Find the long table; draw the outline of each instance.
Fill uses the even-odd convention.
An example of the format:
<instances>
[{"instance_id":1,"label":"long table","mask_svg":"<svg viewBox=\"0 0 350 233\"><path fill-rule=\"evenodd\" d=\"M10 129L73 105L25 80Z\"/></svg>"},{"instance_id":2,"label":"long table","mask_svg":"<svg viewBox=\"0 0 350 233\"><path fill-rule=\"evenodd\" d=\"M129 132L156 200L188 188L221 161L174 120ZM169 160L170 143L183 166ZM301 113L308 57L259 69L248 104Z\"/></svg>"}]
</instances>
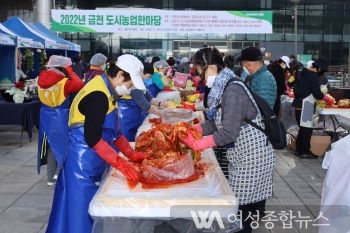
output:
<instances>
[{"instance_id":1,"label":"long table","mask_svg":"<svg viewBox=\"0 0 350 233\"><path fill-rule=\"evenodd\" d=\"M156 189L143 189L139 183L134 189L130 189L125 179L118 170L112 169L108 174L104 182L90 203L89 214L94 218L94 223L93 232L100 233L115 232L117 228L119 233L138 232L142 233L153 232L158 227L162 227L163 222L174 218L177 223L177 227L182 228L178 232L183 232L184 226L190 224L192 228L194 226L190 211L219 211L222 217L236 214L238 210L238 202L233 193L226 179L219 166L212 149L206 149L202 155L202 161L207 164L207 169L203 178L187 183L174 185L166 188Z\"/></svg>"},{"instance_id":2,"label":"long table","mask_svg":"<svg viewBox=\"0 0 350 233\"><path fill-rule=\"evenodd\" d=\"M24 103L19 103L7 102L0 99L0 125L22 125L22 132L26 129L30 142L32 138L32 130L34 126L39 126L40 118L40 112L41 102L37 100L32 101Z\"/></svg>"},{"instance_id":3,"label":"long table","mask_svg":"<svg viewBox=\"0 0 350 233\"><path fill-rule=\"evenodd\" d=\"M350 109L346 108L324 108L316 107L316 112L320 115L322 115L326 117L329 117L332 123L332 129L333 129L331 137L333 142L337 140L338 140L338 136L339 132L341 133L348 132L350 128Z\"/></svg>"}]
</instances>

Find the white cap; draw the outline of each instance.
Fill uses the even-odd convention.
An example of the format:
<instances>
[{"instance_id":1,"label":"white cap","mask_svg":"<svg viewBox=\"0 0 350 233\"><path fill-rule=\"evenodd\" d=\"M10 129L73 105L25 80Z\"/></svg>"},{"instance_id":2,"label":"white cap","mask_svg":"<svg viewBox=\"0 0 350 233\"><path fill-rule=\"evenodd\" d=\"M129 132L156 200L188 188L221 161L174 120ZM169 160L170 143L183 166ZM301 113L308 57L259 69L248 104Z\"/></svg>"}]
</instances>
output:
<instances>
[{"instance_id":1,"label":"white cap","mask_svg":"<svg viewBox=\"0 0 350 233\"><path fill-rule=\"evenodd\" d=\"M65 67L71 65L72 65L72 63L71 58L57 55L51 55L47 64L46 67L50 68L53 67Z\"/></svg>"},{"instance_id":2,"label":"white cap","mask_svg":"<svg viewBox=\"0 0 350 233\"><path fill-rule=\"evenodd\" d=\"M144 67L141 61L136 57L132 55L128 54L124 54L124 55L119 56L116 62L116 65L124 71L129 73L131 77L134 87L141 90L145 90L146 88L143 81L143 71Z\"/></svg>"},{"instance_id":3,"label":"white cap","mask_svg":"<svg viewBox=\"0 0 350 233\"><path fill-rule=\"evenodd\" d=\"M270 61L269 60L265 60L263 62L265 66L266 64L266 66L270 65Z\"/></svg>"},{"instance_id":4,"label":"white cap","mask_svg":"<svg viewBox=\"0 0 350 233\"><path fill-rule=\"evenodd\" d=\"M151 56L149 56L145 58L144 63L151 63L152 62L152 58L154 57Z\"/></svg>"},{"instance_id":5,"label":"white cap","mask_svg":"<svg viewBox=\"0 0 350 233\"><path fill-rule=\"evenodd\" d=\"M306 64L306 68L311 68L313 65L314 61L313 60L309 60Z\"/></svg>"},{"instance_id":6,"label":"white cap","mask_svg":"<svg viewBox=\"0 0 350 233\"><path fill-rule=\"evenodd\" d=\"M180 63L185 63L189 62L189 61L188 57L183 57L180 61Z\"/></svg>"},{"instance_id":7,"label":"white cap","mask_svg":"<svg viewBox=\"0 0 350 233\"><path fill-rule=\"evenodd\" d=\"M289 62L290 64L290 58L287 56L283 56L279 58L283 61L284 61L287 67L290 68Z\"/></svg>"}]
</instances>

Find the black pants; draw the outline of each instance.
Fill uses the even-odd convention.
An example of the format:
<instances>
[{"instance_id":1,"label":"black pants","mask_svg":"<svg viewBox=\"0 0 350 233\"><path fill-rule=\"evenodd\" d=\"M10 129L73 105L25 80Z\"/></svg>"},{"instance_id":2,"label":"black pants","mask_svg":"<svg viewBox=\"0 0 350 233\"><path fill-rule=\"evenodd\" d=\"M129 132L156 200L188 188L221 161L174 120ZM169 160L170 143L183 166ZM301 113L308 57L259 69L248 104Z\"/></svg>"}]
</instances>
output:
<instances>
[{"instance_id":1,"label":"black pants","mask_svg":"<svg viewBox=\"0 0 350 233\"><path fill-rule=\"evenodd\" d=\"M300 154L309 154L310 152L310 143L313 131L313 129L311 128L304 127L300 126L301 112L301 110L297 110L296 108L295 113L295 115L297 123L298 123L299 127L298 135L296 141L296 152L298 152Z\"/></svg>"},{"instance_id":2,"label":"black pants","mask_svg":"<svg viewBox=\"0 0 350 233\"><path fill-rule=\"evenodd\" d=\"M237 233L251 233L252 231L251 223L253 220L252 218L248 218L249 214L252 216L253 216L257 215L257 211L259 211L259 215L261 219L263 213L261 212L265 211L265 204L266 200L265 200L245 205L239 205L239 209L241 212L241 216L243 228L242 230Z\"/></svg>"},{"instance_id":3,"label":"black pants","mask_svg":"<svg viewBox=\"0 0 350 233\"><path fill-rule=\"evenodd\" d=\"M275 113L277 117L280 117L281 103L281 95L277 95L275 103L273 108L273 112Z\"/></svg>"}]
</instances>

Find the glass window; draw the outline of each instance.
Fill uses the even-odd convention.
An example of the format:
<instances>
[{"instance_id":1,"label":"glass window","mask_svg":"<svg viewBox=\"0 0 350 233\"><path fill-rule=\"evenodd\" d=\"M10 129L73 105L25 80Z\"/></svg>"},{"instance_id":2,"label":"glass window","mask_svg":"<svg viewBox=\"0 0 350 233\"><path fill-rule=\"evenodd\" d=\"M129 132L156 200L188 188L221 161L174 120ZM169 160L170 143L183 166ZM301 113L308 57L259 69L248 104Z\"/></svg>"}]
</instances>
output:
<instances>
[{"instance_id":1,"label":"glass window","mask_svg":"<svg viewBox=\"0 0 350 233\"><path fill-rule=\"evenodd\" d=\"M309 10L305 12L305 22L304 26L305 40L311 39L314 38L318 38L322 37L322 35L323 27L321 22L323 21L323 11L317 10ZM299 23L298 26L299 28Z\"/></svg>"},{"instance_id":2,"label":"glass window","mask_svg":"<svg viewBox=\"0 0 350 233\"><path fill-rule=\"evenodd\" d=\"M241 42L231 42L231 48L234 49L242 49L243 43Z\"/></svg>"},{"instance_id":3,"label":"glass window","mask_svg":"<svg viewBox=\"0 0 350 233\"><path fill-rule=\"evenodd\" d=\"M161 9L163 6L163 1L161 0L150 0L146 1L148 3L147 7L152 8L156 8Z\"/></svg>"},{"instance_id":4,"label":"glass window","mask_svg":"<svg viewBox=\"0 0 350 233\"><path fill-rule=\"evenodd\" d=\"M227 6L227 0L218 0L212 1L214 0L208 0L208 9L223 10L229 10L229 8Z\"/></svg>"},{"instance_id":5,"label":"glass window","mask_svg":"<svg viewBox=\"0 0 350 233\"><path fill-rule=\"evenodd\" d=\"M189 1L187 0L175 0L173 1L174 3L174 9L176 10L180 10L184 9L189 8Z\"/></svg>"},{"instance_id":6,"label":"glass window","mask_svg":"<svg viewBox=\"0 0 350 233\"><path fill-rule=\"evenodd\" d=\"M275 32L272 34L266 34L266 41L281 41L285 40L284 35L284 33L279 33Z\"/></svg>"},{"instance_id":7,"label":"glass window","mask_svg":"<svg viewBox=\"0 0 350 233\"><path fill-rule=\"evenodd\" d=\"M242 10L246 9L247 1L245 0L228 0L227 3L227 9L234 10ZM211 0L209 1L215 2L215 0Z\"/></svg>"},{"instance_id":8,"label":"glass window","mask_svg":"<svg viewBox=\"0 0 350 233\"><path fill-rule=\"evenodd\" d=\"M205 39L207 38L207 34L205 33L195 34L197 33L189 33L188 36L189 39Z\"/></svg>"},{"instance_id":9,"label":"glass window","mask_svg":"<svg viewBox=\"0 0 350 233\"><path fill-rule=\"evenodd\" d=\"M227 40L245 40L246 36L245 38L245 34L228 34L227 38L229 39Z\"/></svg>"},{"instance_id":10,"label":"glass window","mask_svg":"<svg viewBox=\"0 0 350 233\"><path fill-rule=\"evenodd\" d=\"M246 38L248 39L246 40L260 40L260 35L258 34L247 34Z\"/></svg>"},{"instance_id":11,"label":"glass window","mask_svg":"<svg viewBox=\"0 0 350 233\"><path fill-rule=\"evenodd\" d=\"M223 33L221 34L208 33L207 36L208 39L226 40L224 39L226 39L226 34Z\"/></svg>"},{"instance_id":12,"label":"glass window","mask_svg":"<svg viewBox=\"0 0 350 233\"><path fill-rule=\"evenodd\" d=\"M169 33L168 36L169 39L187 39L188 37L187 33Z\"/></svg>"},{"instance_id":13,"label":"glass window","mask_svg":"<svg viewBox=\"0 0 350 233\"><path fill-rule=\"evenodd\" d=\"M271 1L271 5L272 9L279 9L277 10L281 9L284 9L285 7L285 1L281 1L281 0L279 1Z\"/></svg>"},{"instance_id":14,"label":"glass window","mask_svg":"<svg viewBox=\"0 0 350 233\"><path fill-rule=\"evenodd\" d=\"M191 0L187 1L189 2L189 8L193 9L202 10L207 10L208 8L208 0L207 1L199 0Z\"/></svg>"}]
</instances>

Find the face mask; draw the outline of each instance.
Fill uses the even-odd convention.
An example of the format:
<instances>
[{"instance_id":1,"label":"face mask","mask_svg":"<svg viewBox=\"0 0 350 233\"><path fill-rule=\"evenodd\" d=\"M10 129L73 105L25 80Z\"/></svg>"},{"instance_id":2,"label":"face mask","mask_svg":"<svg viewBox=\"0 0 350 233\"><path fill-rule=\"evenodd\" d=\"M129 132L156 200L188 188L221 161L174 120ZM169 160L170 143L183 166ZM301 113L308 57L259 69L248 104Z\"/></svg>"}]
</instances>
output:
<instances>
[{"instance_id":1,"label":"face mask","mask_svg":"<svg viewBox=\"0 0 350 233\"><path fill-rule=\"evenodd\" d=\"M243 65L243 69L247 76L250 75L251 75L251 74L248 69L244 66Z\"/></svg>"},{"instance_id":2,"label":"face mask","mask_svg":"<svg viewBox=\"0 0 350 233\"><path fill-rule=\"evenodd\" d=\"M190 67L191 68L193 68L193 64L191 62Z\"/></svg>"},{"instance_id":3,"label":"face mask","mask_svg":"<svg viewBox=\"0 0 350 233\"><path fill-rule=\"evenodd\" d=\"M281 64L280 65L282 69L286 69L286 64L283 63Z\"/></svg>"},{"instance_id":4,"label":"face mask","mask_svg":"<svg viewBox=\"0 0 350 233\"><path fill-rule=\"evenodd\" d=\"M247 74L244 69L243 69L240 76L241 80L244 81L248 75Z\"/></svg>"},{"instance_id":5,"label":"face mask","mask_svg":"<svg viewBox=\"0 0 350 233\"><path fill-rule=\"evenodd\" d=\"M102 70L104 71L106 68L106 64L103 64L101 67Z\"/></svg>"},{"instance_id":6,"label":"face mask","mask_svg":"<svg viewBox=\"0 0 350 233\"><path fill-rule=\"evenodd\" d=\"M130 91L124 84L120 86L116 86L115 90L118 95L120 96L125 95L129 95L130 93Z\"/></svg>"},{"instance_id":7,"label":"face mask","mask_svg":"<svg viewBox=\"0 0 350 233\"><path fill-rule=\"evenodd\" d=\"M215 80L216 76L208 76L206 83L206 85L208 88L212 88L213 85Z\"/></svg>"}]
</instances>

